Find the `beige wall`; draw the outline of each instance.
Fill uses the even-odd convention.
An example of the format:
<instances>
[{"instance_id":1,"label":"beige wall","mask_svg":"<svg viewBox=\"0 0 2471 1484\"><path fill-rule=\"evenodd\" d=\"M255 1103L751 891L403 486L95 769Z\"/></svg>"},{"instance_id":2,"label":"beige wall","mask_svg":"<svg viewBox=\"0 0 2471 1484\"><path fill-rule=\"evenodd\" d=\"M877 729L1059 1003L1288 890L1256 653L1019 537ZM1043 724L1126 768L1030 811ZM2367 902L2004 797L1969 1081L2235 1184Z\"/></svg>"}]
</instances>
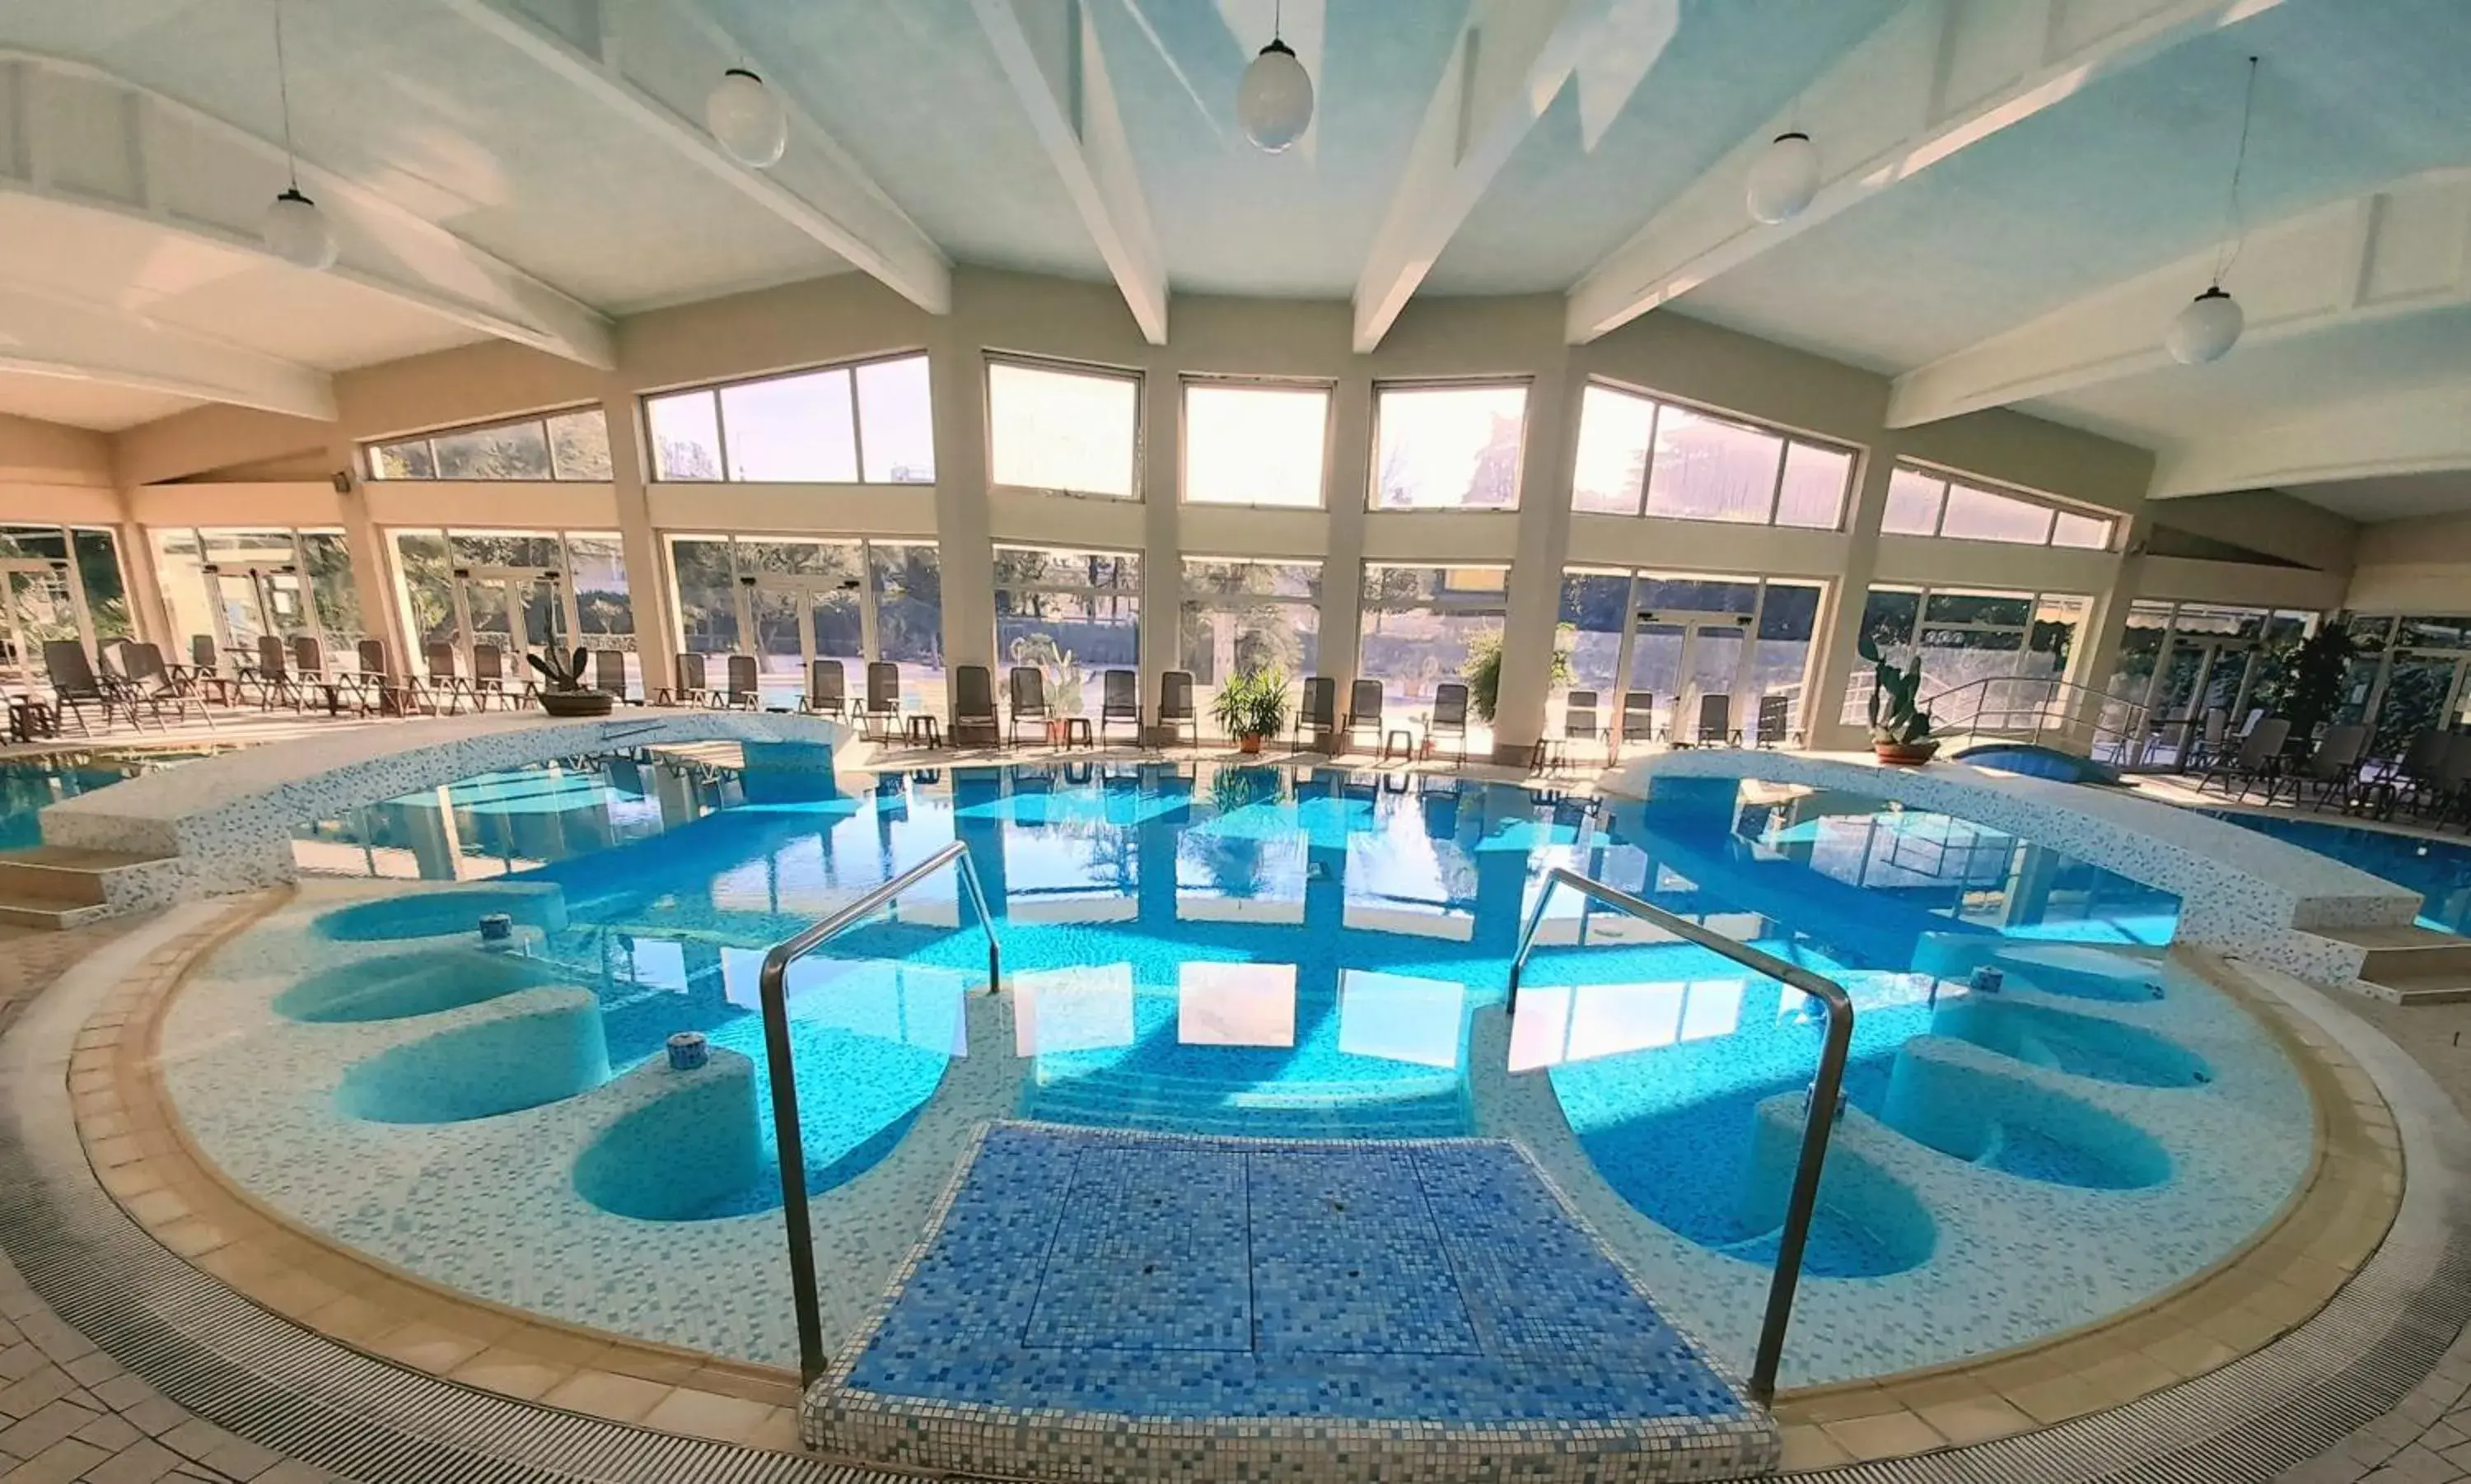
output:
<instances>
[{"instance_id":1,"label":"beige wall","mask_svg":"<svg viewBox=\"0 0 2471 1484\"><path fill-rule=\"evenodd\" d=\"M2471 613L2471 513L2398 521L2371 527L2362 532L2345 605L2360 612L2457 614Z\"/></svg>"},{"instance_id":2,"label":"beige wall","mask_svg":"<svg viewBox=\"0 0 2471 1484\"><path fill-rule=\"evenodd\" d=\"M1889 468L1903 456L2141 518L2153 460L2146 451L2003 411L1906 430L1886 429L1887 378L1675 315L1649 315L1585 347L1564 344L1561 295L1414 300L1374 355L1353 355L1348 304L1177 297L1169 345L1146 344L1112 286L966 268L955 273L953 314L933 318L854 272L629 318L617 326L617 368L600 372L505 342L475 345L339 374L337 425L207 408L117 436L92 462L128 490L127 518L138 524L241 521L343 526L354 537L365 610L403 650L385 528L444 525L622 530L650 676L662 683L674 631L662 538L671 533L754 532L935 537L943 549L948 654L954 663L993 662L989 549L999 540L1140 550L1147 556L1142 651L1152 672L1176 662L1177 597L1184 555L1316 557L1324 559L1323 671L1345 680L1353 667L1363 560L1511 563L1502 740L1524 745L1540 728L1562 569L1574 562L1718 573L1800 575L1828 580L1810 710L1834 716L1862 594L1872 580L2083 592L2096 598L2094 655L2117 635L2126 555L1877 536ZM938 481L934 486L668 484L648 482L639 451L638 398L652 390L920 348L933 361ZM1808 531L1571 514L1565 506L1581 388L1596 376L1850 445L1861 452L1844 530ZM1096 363L1144 374L1142 501L1119 502L989 487L982 360L990 349ZM1515 376L1530 383L1518 512L1367 512L1375 384L1388 378ZM1334 388L1325 510L1187 507L1180 502L1180 377L1210 372L1310 378ZM352 464L364 440L595 402L611 414L615 479L597 484L365 483L340 496L317 473ZM2285 602L2298 581L2272 569L2155 560L2134 581L2195 585L2229 601L2248 571L2265 575L2245 601ZM1858 739L1824 724L1814 740L1832 745ZM219 472L225 483L168 484Z\"/></svg>"}]
</instances>

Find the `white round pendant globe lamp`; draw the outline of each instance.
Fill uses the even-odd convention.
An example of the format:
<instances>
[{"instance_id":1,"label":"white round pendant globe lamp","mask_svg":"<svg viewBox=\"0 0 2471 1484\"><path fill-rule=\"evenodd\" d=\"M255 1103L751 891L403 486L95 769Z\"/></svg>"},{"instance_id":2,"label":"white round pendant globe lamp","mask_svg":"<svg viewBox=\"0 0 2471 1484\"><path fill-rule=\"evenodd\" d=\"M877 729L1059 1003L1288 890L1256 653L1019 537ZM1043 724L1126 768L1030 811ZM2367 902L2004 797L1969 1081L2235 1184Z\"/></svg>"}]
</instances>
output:
<instances>
[{"instance_id":1,"label":"white round pendant globe lamp","mask_svg":"<svg viewBox=\"0 0 2471 1484\"><path fill-rule=\"evenodd\" d=\"M1753 166L1748 179L1747 203L1751 216L1764 224L1777 224L1796 217L1809 206L1821 184L1822 160L1819 151L1808 135L1797 130L1779 134Z\"/></svg>"},{"instance_id":2,"label":"white round pendant globe lamp","mask_svg":"<svg viewBox=\"0 0 2471 1484\"><path fill-rule=\"evenodd\" d=\"M263 225L263 241L270 251L295 267L314 271L330 269L338 259L339 244L321 210L295 185L281 192L268 207Z\"/></svg>"},{"instance_id":3,"label":"white round pendant globe lamp","mask_svg":"<svg viewBox=\"0 0 2471 1484\"><path fill-rule=\"evenodd\" d=\"M1295 145L1311 122L1315 98L1311 79L1292 49L1275 36L1245 69L1236 100L1238 122L1249 141L1266 153L1282 153Z\"/></svg>"},{"instance_id":4,"label":"white round pendant globe lamp","mask_svg":"<svg viewBox=\"0 0 2471 1484\"><path fill-rule=\"evenodd\" d=\"M706 99L705 117L710 132L727 153L744 165L760 169L771 167L783 157L788 140L788 117L781 101L753 71L731 67Z\"/></svg>"},{"instance_id":5,"label":"white round pendant globe lamp","mask_svg":"<svg viewBox=\"0 0 2471 1484\"><path fill-rule=\"evenodd\" d=\"M2173 359L2182 365L2199 365L2218 361L2236 344L2244 329L2244 313L2237 301L2217 284L2198 295L2176 316L2166 333L2165 345Z\"/></svg>"}]
</instances>

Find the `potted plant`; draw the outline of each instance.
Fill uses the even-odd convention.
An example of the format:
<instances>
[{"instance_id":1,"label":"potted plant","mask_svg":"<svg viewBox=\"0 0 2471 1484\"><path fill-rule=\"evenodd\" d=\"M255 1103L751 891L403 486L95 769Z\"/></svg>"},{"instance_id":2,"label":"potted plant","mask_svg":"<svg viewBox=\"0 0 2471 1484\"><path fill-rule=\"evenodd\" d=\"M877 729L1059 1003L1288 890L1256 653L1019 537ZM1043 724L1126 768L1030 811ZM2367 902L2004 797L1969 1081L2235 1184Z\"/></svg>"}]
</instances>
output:
<instances>
[{"instance_id":1,"label":"potted plant","mask_svg":"<svg viewBox=\"0 0 2471 1484\"><path fill-rule=\"evenodd\" d=\"M1867 634L1859 642L1859 653L1874 665L1875 684L1868 708L1875 757L1883 764L1917 766L1929 762L1940 744L1933 733L1930 713L1919 709L1918 695L1922 668L1918 655L1903 670L1882 658L1874 642Z\"/></svg>"},{"instance_id":2,"label":"potted plant","mask_svg":"<svg viewBox=\"0 0 2471 1484\"><path fill-rule=\"evenodd\" d=\"M615 699L609 693L587 688L584 683L589 651L577 647L569 661L553 651L527 655L530 665L543 676L546 683L538 697L544 711L551 716L564 718L589 718L609 716Z\"/></svg>"},{"instance_id":3,"label":"potted plant","mask_svg":"<svg viewBox=\"0 0 2471 1484\"><path fill-rule=\"evenodd\" d=\"M1286 678L1281 669L1244 669L1219 689L1212 702L1212 717L1226 735L1236 738L1241 753L1259 754L1264 738L1283 731L1287 718Z\"/></svg>"},{"instance_id":4,"label":"potted plant","mask_svg":"<svg viewBox=\"0 0 2471 1484\"><path fill-rule=\"evenodd\" d=\"M1495 721L1502 664L1502 636L1496 633L1486 633L1473 639L1460 672L1470 688L1470 707L1478 718L1488 723ZM1571 625L1561 625L1557 630L1557 643L1549 663L1548 689L1558 691L1566 688L1574 677L1568 650L1563 645L1571 632Z\"/></svg>"}]
</instances>

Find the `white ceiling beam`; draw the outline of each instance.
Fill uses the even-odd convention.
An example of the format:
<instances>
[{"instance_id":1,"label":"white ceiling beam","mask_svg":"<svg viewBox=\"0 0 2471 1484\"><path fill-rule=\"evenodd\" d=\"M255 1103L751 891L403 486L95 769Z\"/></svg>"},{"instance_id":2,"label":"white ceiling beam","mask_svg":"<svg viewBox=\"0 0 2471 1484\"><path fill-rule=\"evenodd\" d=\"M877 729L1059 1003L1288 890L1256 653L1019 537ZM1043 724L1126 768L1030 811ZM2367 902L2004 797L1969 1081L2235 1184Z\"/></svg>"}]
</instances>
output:
<instances>
[{"instance_id":1,"label":"white ceiling beam","mask_svg":"<svg viewBox=\"0 0 2471 1484\"><path fill-rule=\"evenodd\" d=\"M1618 54L1628 64L1608 71L1606 83L1587 100L1588 113L1609 121L1654 64L1677 28L1677 0L1477 0L1455 43L1429 102L1353 294L1353 349L1367 355L1378 344L1493 181L1568 81L1593 59Z\"/></svg>"},{"instance_id":2,"label":"white ceiling beam","mask_svg":"<svg viewBox=\"0 0 2471 1484\"><path fill-rule=\"evenodd\" d=\"M91 383L256 409L332 422L338 415L332 382L328 374L191 331L154 321L116 305L97 303L35 286L0 283L0 371Z\"/></svg>"},{"instance_id":3,"label":"white ceiling beam","mask_svg":"<svg viewBox=\"0 0 2471 1484\"><path fill-rule=\"evenodd\" d=\"M606 0L581 11L593 33L578 45L506 0L436 0L553 78L594 100L927 312L948 314L951 304L951 263L939 247L792 98L781 75L766 68L690 0L661 0L651 4ZM757 71L789 114L789 145L782 160L769 170L748 169L724 152L699 120L705 93L732 66Z\"/></svg>"},{"instance_id":4,"label":"white ceiling beam","mask_svg":"<svg viewBox=\"0 0 2471 1484\"><path fill-rule=\"evenodd\" d=\"M2234 355L2246 355L2266 344L2411 316L2471 307L2471 169L2425 173L2249 230L2226 282L2245 312L2247 325ZM2219 254L2211 249L2121 282L1896 378L1887 420L1891 427L1908 427L1975 411L2064 393L2174 365L2162 344L2171 318L2208 282Z\"/></svg>"},{"instance_id":5,"label":"white ceiling beam","mask_svg":"<svg viewBox=\"0 0 2471 1484\"><path fill-rule=\"evenodd\" d=\"M2148 498L2160 500L2262 487L2288 488L2324 482L2471 470L2471 377L2450 383L2322 406L2270 425L2224 425L2189 443L2159 453Z\"/></svg>"},{"instance_id":6,"label":"white ceiling beam","mask_svg":"<svg viewBox=\"0 0 2471 1484\"><path fill-rule=\"evenodd\" d=\"M176 98L75 59L0 48L0 109L16 124L18 148L0 152L0 191L76 208L108 213L280 264L259 237L258 218L284 179L284 148ZM333 169L304 158L296 164L302 185L331 216L343 251L329 274L454 323L600 368L615 365L607 318L570 296Z\"/></svg>"},{"instance_id":7,"label":"white ceiling beam","mask_svg":"<svg viewBox=\"0 0 2471 1484\"><path fill-rule=\"evenodd\" d=\"M1806 87L1795 105L1780 110L1666 203L1626 243L1570 290L1565 338L1584 343L1734 269L1963 151L2072 98L2092 84L2191 38L2271 10L2282 0L1914 0ZM1804 212L1781 224L1760 225L1748 213L1745 198L1749 171L1776 135L1793 128L1810 134L1824 160L1824 185Z\"/></svg>"},{"instance_id":8,"label":"white ceiling beam","mask_svg":"<svg viewBox=\"0 0 2471 1484\"><path fill-rule=\"evenodd\" d=\"M973 0L980 23L1032 126L1148 344L1165 344L1169 285L1092 16L1082 0Z\"/></svg>"}]
</instances>

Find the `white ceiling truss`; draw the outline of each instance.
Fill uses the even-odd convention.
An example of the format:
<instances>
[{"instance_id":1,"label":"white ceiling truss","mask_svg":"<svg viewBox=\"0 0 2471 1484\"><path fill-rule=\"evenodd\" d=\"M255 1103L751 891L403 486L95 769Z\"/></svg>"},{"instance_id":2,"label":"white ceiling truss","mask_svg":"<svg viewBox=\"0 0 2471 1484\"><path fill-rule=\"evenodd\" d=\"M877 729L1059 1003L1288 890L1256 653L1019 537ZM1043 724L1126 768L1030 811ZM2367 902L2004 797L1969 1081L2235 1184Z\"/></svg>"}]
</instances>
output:
<instances>
[{"instance_id":1,"label":"white ceiling truss","mask_svg":"<svg viewBox=\"0 0 2471 1484\"><path fill-rule=\"evenodd\" d=\"M332 382L327 373L190 330L153 320L119 305L97 302L46 289L0 284L0 370L129 389L332 421L338 415Z\"/></svg>"},{"instance_id":2,"label":"white ceiling truss","mask_svg":"<svg viewBox=\"0 0 2471 1484\"><path fill-rule=\"evenodd\" d=\"M2249 230L2224 281L2247 315L2237 355L2269 343L2410 316L2471 307L2471 169L2424 173ZM2077 389L2169 366L2161 334L2177 312L2207 283L2218 254L2212 248L2105 289L1895 379L1887 422L1898 428Z\"/></svg>"},{"instance_id":3,"label":"white ceiling truss","mask_svg":"<svg viewBox=\"0 0 2471 1484\"><path fill-rule=\"evenodd\" d=\"M46 209L94 213L276 265L260 237L260 215L285 178L283 148L176 98L78 60L0 49L0 113L9 136L0 153L0 195ZM313 161L297 162L300 183L328 210L343 250L330 275L453 323L600 367L615 365L610 325L600 315L503 260ZM21 283L12 304L54 306L12 327L20 369L161 390L312 416L333 416L332 392L318 371L62 292L58 284ZM120 314L127 321L122 353L79 359L97 347L98 314ZM33 336L69 332L66 342L38 348Z\"/></svg>"},{"instance_id":4,"label":"white ceiling truss","mask_svg":"<svg viewBox=\"0 0 2471 1484\"><path fill-rule=\"evenodd\" d=\"M1981 141L2070 99L2100 79L2146 60L2179 42L2272 9L2281 0L1915 0L1809 84L1798 100L1730 149L1569 291L1566 336L1573 344L1591 341ZM1777 134L1792 129L1810 134L1824 159L1824 183L1806 210L1781 224L1760 225L1745 210L1745 188L1751 167Z\"/></svg>"},{"instance_id":5,"label":"white ceiling truss","mask_svg":"<svg viewBox=\"0 0 2471 1484\"><path fill-rule=\"evenodd\" d=\"M978 20L1026 116L1147 343L1166 344L1168 292L1166 271L1137 175L1126 130L1086 0L973 0Z\"/></svg>"},{"instance_id":6,"label":"white ceiling truss","mask_svg":"<svg viewBox=\"0 0 2471 1484\"><path fill-rule=\"evenodd\" d=\"M1679 0L1477 0L1432 94L1353 296L1353 349L1360 354L1373 352L1522 140L1574 75L1583 75L1583 106L1591 142L1627 100L1679 28ZM1623 62L1610 71L1590 70L1592 61L1611 57Z\"/></svg>"},{"instance_id":7,"label":"white ceiling truss","mask_svg":"<svg viewBox=\"0 0 2471 1484\"><path fill-rule=\"evenodd\" d=\"M2450 384L2322 406L2266 426L2232 425L2157 456L2150 498L2164 499L2261 487L2294 487L2321 483L2471 469L2471 378Z\"/></svg>"},{"instance_id":8,"label":"white ceiling truss","mask_svg":"<svg viewBox=\"0 0 2471 1484\"><path fill-rule=\"evenodd\" d=\"M786 86L691 0L607 0L576 9L587 35L572 40L505 0L437 0L558 80L591 97L927 312L949 313L952 265L941 249L794 100ZM789 145L782 160L769 170L750 169L724 153L699 119L705 96L726 70L742 65L762 75L789 116Z\"/></svg>"}]
</instances>

